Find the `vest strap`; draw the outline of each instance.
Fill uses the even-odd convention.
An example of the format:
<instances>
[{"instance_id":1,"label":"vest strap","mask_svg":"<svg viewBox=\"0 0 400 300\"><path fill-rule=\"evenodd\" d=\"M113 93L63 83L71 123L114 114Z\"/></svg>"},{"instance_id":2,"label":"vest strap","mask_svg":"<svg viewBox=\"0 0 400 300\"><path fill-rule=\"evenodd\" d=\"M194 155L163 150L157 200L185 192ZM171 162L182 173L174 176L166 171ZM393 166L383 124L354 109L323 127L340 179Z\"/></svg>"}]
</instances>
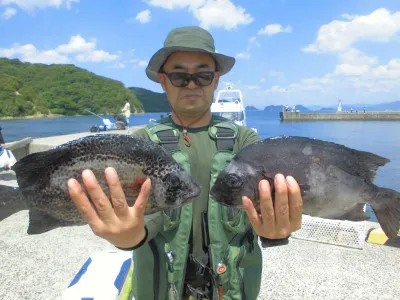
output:
<instances>
[{"instance_id":1,"label":"vest strap","mask_svg":"<svg viewBox=\"0 0 400 300\"><path fill-rule=\"evenodd\" d=\"M178 150L179 148L179 140L178 136L175 135L173 130L171 129L167 129L169 130L165 130L157 132L156 133L156 134L159 140L159 142L165 149L169 151Z\"/></svg>"},{"instance_id":2,"label":"vest strap","mask_svg":"<svg viewBox=\"0 0 400 300\"><path fill-rule=\"evenodd\" d=\"M216 141L217 151L233 151L235 140L237 136L235 131L229 128L219 127L217 127L217 131L215 135Z\"/></svg>"}]
</instances>

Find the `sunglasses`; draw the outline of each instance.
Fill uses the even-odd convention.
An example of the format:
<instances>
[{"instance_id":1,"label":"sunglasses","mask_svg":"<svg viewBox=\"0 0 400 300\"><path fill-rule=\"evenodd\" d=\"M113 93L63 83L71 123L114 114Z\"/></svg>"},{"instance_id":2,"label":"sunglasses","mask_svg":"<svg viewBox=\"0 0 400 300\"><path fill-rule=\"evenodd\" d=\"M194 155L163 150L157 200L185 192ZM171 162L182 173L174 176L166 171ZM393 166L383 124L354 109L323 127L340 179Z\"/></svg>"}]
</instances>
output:
<instances>
[{"instance_id":1,"label":"sunglasses","mask_svg":"<svg viewBox=\"0 0 400 300\"><path fill-rule=\"evenodd\" d=\"M177 72L173 72L169 73L163 72L169 79L172 84L176 87L185 87L189 85L190 81L192 81L198 86L209 86L212 82L215 76L215 72L211 71L207 71L205 72L200 72L189 74L191 73Z\"/></svg>"}]
</instances>

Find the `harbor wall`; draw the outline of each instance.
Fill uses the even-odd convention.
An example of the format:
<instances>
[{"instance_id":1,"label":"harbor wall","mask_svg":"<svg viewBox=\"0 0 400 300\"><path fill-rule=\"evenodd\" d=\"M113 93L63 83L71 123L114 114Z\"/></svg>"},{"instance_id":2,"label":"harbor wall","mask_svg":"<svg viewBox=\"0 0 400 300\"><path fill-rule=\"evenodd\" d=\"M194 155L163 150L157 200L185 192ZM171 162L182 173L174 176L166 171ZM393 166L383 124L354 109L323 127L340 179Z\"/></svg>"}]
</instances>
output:
<instances>
[{"instance_id":1,"label":"harbor wall","mask_svg":"<svg viewBox=\"0 0 400 300\"><path fill-rule=\"evenodd\" d=\"M314 121L322 120L327 121L325 120L340 121L346 120L379 121L400 121L400 111L393 111L387 112L377 111L375 112L340 112L332 113L312 113L290 112L280 112L280 117L282 121L307 121L316 120Z\"/></svg>"}]
</instances>

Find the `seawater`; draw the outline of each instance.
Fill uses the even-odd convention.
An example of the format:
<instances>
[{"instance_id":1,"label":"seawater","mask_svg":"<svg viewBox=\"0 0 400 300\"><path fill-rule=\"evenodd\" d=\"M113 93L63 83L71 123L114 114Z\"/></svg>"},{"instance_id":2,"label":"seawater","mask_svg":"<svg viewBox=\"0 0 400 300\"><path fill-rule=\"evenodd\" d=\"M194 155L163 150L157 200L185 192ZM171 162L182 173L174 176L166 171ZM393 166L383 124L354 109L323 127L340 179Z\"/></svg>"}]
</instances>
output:
<instances>
[{"instance_id":1,"label":"seawater","mask_svg":"<svg viewBox=\"0 0 400 300\"><path fill-rule=\"evenodd\" d=\"M266 138L284 135L289 136L303 136L338 143L357 150L366 151L374 153L390 159L389 163L378 169L374 184L380 186L399 190L400 182L400 121L325 121L281 122L278 114L264 111L248 111L247 116L247 126L257 128L260 138ZM89 131L90 127L104 124L102 118L114 119L110 116L106 117L85 116L69 117L41 119L0 120L3 136L6 142L11 142L27 137L37 138ZM147 124L150 119L158 119L167 113L149 113L138 115L133 115L130 119L130 126Z\"/></svg>"}]
</instances>

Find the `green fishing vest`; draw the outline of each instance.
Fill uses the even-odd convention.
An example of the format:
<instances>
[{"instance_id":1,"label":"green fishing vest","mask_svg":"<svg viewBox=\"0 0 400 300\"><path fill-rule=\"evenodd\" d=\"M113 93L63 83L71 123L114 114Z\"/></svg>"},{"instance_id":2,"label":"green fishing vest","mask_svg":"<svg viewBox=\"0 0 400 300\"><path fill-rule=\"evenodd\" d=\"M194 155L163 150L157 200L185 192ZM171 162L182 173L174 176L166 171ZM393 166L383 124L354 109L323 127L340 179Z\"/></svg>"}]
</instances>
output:
<instances>
[{"instance_id":1,"label":"green fishing vest","mask_svg":"<svg viewBox=\"0 0 400 300\"><path fill-rule=\"evenodd\" d=\"M261 250L257 242L257 237L253 231L246 213L241 210L222 206L210 197L208 201L208 209L207 213L209 242L208 253L214 278L217 285L213 293L213 299L218 300L218 288L222 288L224 300L240 300L244 299L252 300L258 297L261 282L262 258ZM161 223L161 230L159 234L146 244L139 248L134 250L133 294L136 300L153 299L158 300L165 299L172 300L181 298L183 291L183 285L189 249L189 240L192 224L192 204L188 204L183 207L163 212L153 218ZM217 151L213 156L211 170L211 187L220 171L224 169L233 157L233 145L238 133L238 126L233 122L221 122L209 127L209 135L217 142ZM189 173L190 165L188 157L185 153L176 147L180 132L169 124L153 123L146 126L146 130L151 140L165 147L172 155ZM150 273L148 269L153 270L151 278L145 275ZM226 271L222 272L221 266L226 266Z\"/></svg>"}]
</instances>

